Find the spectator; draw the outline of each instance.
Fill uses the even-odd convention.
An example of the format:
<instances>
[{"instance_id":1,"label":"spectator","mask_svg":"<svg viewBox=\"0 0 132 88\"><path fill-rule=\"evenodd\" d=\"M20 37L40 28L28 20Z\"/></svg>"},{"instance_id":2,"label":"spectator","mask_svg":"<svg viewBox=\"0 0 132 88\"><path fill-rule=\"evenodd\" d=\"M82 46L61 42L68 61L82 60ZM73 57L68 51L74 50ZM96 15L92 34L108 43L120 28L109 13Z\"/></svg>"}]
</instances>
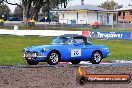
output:
<instances>
[{"instance_id":1,"label":"spectator","mask_svg":"<svg viewBox=\"0 0 132 88\"><path fill-rule=\"evenodd\" d=\"M0 26L3 27L4 25L4 21L1 17L0 19Z\"/></svg>"}]
</instances>

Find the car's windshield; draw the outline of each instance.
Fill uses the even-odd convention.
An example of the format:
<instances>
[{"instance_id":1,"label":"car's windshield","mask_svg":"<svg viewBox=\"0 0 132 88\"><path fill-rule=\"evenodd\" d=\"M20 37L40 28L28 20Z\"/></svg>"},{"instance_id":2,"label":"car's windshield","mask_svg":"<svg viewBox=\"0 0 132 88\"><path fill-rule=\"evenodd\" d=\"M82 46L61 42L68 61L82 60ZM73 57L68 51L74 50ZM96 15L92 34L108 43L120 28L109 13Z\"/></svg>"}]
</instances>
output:
<instances>
[{"instance_id":1,"label":"car's windshield","mask_svg":"<svg viewBox=\"0 0 132 88\"><path fill-rule=\"evenodd\" d=\"M55 38L54 38L53 42L50 44L68 44L68 43L70 39L71 38L63 37L57 37Z\"/></svg>"},{"instance_id":2,"label":"car's windshield","mask_svg":"<svg viewBox=\"0 0 132 88\"><path fill-rule=\"evenodd\" d=\"M88 45L91 43L88 41L88 39L81 37L75 37L77 38L73 38L73 43L83 44Z\"/></svg>"}]
</instances>

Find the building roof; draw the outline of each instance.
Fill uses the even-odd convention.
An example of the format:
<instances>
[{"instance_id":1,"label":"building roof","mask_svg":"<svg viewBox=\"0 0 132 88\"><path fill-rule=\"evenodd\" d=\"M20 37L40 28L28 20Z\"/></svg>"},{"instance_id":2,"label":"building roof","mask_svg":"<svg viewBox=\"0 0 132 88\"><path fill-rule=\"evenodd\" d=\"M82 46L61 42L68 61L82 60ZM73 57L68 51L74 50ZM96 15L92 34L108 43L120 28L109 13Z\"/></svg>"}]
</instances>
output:
<instances>
[{"instance_id":1,"label":"building roof","mask_svg":"<svg viewBox=\"0 0 132 88\"><path fill-rule=\"evenodd\" d=\"M106 9L101 8L94 5L77 5L75 6L71 6L66 8L58 9L59 11L63 11L76 10L85 10L98 11L106 11ZM57 10L56 8L55 10Z\"/></svg>"},{"instance_id":2,"label":"building roof","mask_svg":"<svg viewBox=\"0 0 132 88\"><path fill-rule=\"evenodd\" d=\"M132 10L132 6L128 6L115 10L117 11L128 10Z\"/></svg>"}]
</instances>

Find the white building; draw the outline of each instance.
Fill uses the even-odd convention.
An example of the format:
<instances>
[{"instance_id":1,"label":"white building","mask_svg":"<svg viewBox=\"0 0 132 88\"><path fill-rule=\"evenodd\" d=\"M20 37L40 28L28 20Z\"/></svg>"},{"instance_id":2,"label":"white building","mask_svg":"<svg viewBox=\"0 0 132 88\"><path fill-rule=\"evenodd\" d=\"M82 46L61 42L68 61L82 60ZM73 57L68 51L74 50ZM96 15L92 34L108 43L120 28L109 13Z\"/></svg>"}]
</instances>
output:
<instances>
[{"instance_id":1,"label":"white building","mask_svg":"<svg viewBox=\"0 0 132 88\"><path fill-rule=\"evenodd\" d=\"M98 7L94 5L75 5L77 6L73 6L61 9L55 10L56 11L59 13L59 23L72 24L92 24L94 22L98 22L103 25L113 25L113 13L108 12L108 10Z\"/></svg>"}]
</instances>

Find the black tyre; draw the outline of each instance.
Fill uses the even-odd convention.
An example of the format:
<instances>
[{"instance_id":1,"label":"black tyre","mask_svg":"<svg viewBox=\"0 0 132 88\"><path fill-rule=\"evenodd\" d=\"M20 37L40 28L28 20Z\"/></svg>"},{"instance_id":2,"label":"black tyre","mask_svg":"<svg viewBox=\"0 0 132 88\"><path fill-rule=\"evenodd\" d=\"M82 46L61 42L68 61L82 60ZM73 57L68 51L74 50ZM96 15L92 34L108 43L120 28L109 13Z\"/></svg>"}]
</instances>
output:
<instances>
[{"instance_id":1,"label":"black tyre","mask_svg":"<svg viewBox=\"0 0 132 88\"><path fill-rule=\"evenodd\" d=\"M36 65L40 62L34 61L28 61L26 62L30 65Z\"/></svg>"},{"instance_id":2,"label":"black tyre","mask_svg":"<svg viewBox=\"0 0 132 88\"><path fill-rule=\"evenodd\" d=\"M71 61L72 64L78 64L82 61Z\"/></svg>"},{"instance_id":3,"label":"black tyre","mask_svg":"<svg viewBox=\"0 0 132 88\"><path fill-rule=\"evenodd\" d=\"M54 65L58 64L59 59L60 61L60 56L58 52L54 51L50 52L47 58L47 63L50 65Z\"/></svg>"},{"instance_id":4,"label":"black tyre","mask_svg":"<svg viewBox=\"0 0 132 88\"><path fill-rule=\"evenodd\" d=\"M103 58L102 55L103 54L99 51L95 51L94 53L93 51L90 62L93 64L99 64Z\"/></svg>"}]
</instances>

